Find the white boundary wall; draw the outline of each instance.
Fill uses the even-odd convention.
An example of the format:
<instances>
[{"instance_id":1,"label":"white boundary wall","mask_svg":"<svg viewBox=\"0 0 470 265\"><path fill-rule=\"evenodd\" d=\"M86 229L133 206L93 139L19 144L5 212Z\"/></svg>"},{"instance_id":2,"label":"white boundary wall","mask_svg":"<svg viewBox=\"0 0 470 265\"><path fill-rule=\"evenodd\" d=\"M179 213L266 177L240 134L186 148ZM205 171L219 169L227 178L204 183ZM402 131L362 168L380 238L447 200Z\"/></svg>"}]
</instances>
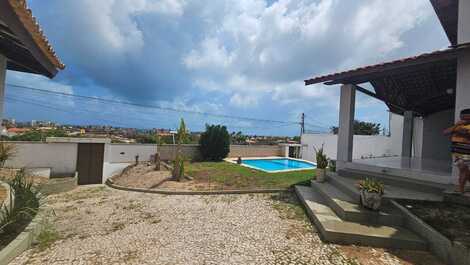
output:
<instances>
[{"instance_id":1,"label":"white boundary wall","mask_svg":"<svg viewBox=\"0 0 470 265\"><path fill-rule=\"evenodd\" d=\"M353 159L357 159L366 158L371 156L375 157L392 156L400 156L401 152L403 131L403 117L395 114L390 114L390 128L391 136L383 136L379 135L373 136L355 135L353 139ZM316 162L314 148L320 148L323 144L326 155L331 159L336 159L337 153L338 136L333 134L303 134L301 138L302 150L302 159L310 161Z\"/></svg>"},{"instance_id":2,"label":"white boundary wall","mask_svg":"<svg viewBox=\"0 0 470 265\"><path fill-rule=\"evenodd\" d=\"M16 151L14 156L6 162L6 167L14 167L19 168L23 167L30 168L50 168L52 176L66 176L73 175L76 170L77 152L77 143L52 143L30 142L9 142L15 145Z\"/></svg>"}]
</instances>

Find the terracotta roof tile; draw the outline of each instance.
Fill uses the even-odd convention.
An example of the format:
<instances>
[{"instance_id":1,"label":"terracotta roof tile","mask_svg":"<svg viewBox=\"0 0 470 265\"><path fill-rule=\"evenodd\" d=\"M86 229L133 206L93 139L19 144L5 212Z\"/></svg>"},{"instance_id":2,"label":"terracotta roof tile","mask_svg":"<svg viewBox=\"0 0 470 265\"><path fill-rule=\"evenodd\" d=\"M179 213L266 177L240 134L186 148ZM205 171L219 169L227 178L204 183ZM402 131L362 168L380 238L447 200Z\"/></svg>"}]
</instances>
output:
<instances>
[{"instance_id":1,"label":"terracotta roof tile","mask_svg":"<svg viewBox=\"0 0 470 265\"><path fill-rule=\"evenodd\" d=\"M43 32L36 20L36 18L32 15L32 11L27 6L26 0L8 0L9 3L25 28L31 35L36 44L52 63L56 68L64 70L65 66L60 60L53 49Z\"/></svg>"},{"instance_id":2,"label":"terracotta roof tile","mask_svg":"<svg viewBox=\"0 0 470 265\"><path fill-rule=\"evenodd\" d=\"M343 71L331 74L314 77L309 79L305 80L306 85L337 80L346 76L353 75L359 75L365 72L370 71L378 71L385 70L386 67L398 67L406 63L424 61L427 59L429 59L443 55L455 53L461 49L465 49L470 48L470 44L462 44L462 45L450 47L450 48L422 54L405 58L400 59L376 64L357 68L351 70Z\"/></svg>"}]
</instances>

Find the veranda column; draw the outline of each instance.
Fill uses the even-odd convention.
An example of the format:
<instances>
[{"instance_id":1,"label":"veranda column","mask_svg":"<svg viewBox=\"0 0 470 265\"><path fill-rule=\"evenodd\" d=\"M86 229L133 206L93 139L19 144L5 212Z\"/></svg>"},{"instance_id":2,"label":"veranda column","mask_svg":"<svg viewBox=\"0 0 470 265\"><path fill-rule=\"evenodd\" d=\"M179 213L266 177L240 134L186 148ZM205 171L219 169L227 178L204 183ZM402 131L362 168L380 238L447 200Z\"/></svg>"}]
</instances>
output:
<instances>
[{"instance_id":1,"label":"veranda column","mask_svg":"<svg viewBox=\"0 0 470 265\"><path fill-rule=\"evenodd\" d=\"M346 84L341 86L340 102L339 123L338 139L337 150L337 168L339 169L344 168L346 162L352 162L353 146L353 127L355 108L355 98L356 90L354 85Z\"/></svg>"},{"instance_id":2,"label":"veranda column","mask_svg":"<svg viewBox=\"0 0 470 265\"><path fill-rule=\"evenodd\" d=\"M458 58L457 69L456 97L455 108L455 121L459 120L460 113L462 109L470 108L470 51L467 50L460 53ZM462 44L470 42L470 1L460 1L459 4L458 32L458 44ZM457 182L457 174L458 170L454 167L453 170L454 182Z\"/></svg>"},{"instance_id":3,"label":"veranda column","mask_svg":"<svg viewBox=\"0 0 470 265\"><path fill-rule=\"evenodd\" d=\"M403 126L402 148L402 157L411 157L412 153L413 130L413 112L411 111L405 111L404 113Z\"/></svg>"},{"instance_id":4,"label":"veranda column","mask_svg":"<svg viewBox=\"0 0 470 265\"><path fill-rule=\"evenodd\" d=\"M0 135L3 129L3 128L2 124L4 108L4 98L5 84L6 76L7 62L7 58L1 54L0 55Z\"/></svg>"}]
</instances>

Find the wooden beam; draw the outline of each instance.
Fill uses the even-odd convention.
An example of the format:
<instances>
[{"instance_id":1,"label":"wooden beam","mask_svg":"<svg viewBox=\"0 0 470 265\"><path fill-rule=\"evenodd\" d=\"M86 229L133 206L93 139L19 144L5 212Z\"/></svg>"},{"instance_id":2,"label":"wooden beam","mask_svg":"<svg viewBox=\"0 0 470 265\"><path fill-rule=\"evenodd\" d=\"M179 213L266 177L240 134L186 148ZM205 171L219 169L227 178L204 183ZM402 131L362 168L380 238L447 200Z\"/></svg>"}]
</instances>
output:
<instances>
[{"instance_id":1,"label":"wooden beam","mask_svg":"<svg viewBox=\"0 0 470 265\"><path fill-rule=\"evenodd\" d=\"M22 45L24 45L30 53L30 56L40 64L45 71L40 73L50 78L52 78L58 71L54 65L50 61L47 57L36 44L31 35L24 27L24 26L16 15L12 8L7 1L0 1L0 16L2 20L21 42ZM24 65L26 62L16 62ZM9 58L10 60L13 58Z\"/></svg>"}]
</instances>

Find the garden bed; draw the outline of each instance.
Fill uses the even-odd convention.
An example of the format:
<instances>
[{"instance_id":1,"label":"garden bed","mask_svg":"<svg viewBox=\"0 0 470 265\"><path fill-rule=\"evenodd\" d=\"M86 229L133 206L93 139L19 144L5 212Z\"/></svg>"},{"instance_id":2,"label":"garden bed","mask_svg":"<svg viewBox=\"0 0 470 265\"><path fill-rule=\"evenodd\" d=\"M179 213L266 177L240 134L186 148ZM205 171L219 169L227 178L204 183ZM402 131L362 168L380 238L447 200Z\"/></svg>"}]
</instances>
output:
<instances>
[{"instance_id":1,"label":"garden bed","mask_svg":"<svg viewBox=\"0 0 470 265\"><path fill-rule=\"evenodd\" d=\"M154 164L143 163L126 169L121 175L113 177L113 183L125 187L151 189L189 191L238 190L282 189L286 189L297 184L308 183L314 174L314 170L309 170L278 173L267 173L233 164L226 162L185 162L185 175L189 177L180 182L171 180L171 172L164 169L163 165L161 171L154 171Z\"/></svg>"},{"instance_id":2,"label":"garden bed","mask_svg":"<svg viewBox=\"0 0 470 265\"><path fill-rule=\"evenodd\" d=\"M430 226L453 242L458 242L464 245L468 248L470 248L470 207L461 205L443 202L428 202L420 201L400 200L398 202Z\"/></svg>"},{"instance_id":3,"label":"garden bed","mask_svg":"<svg viewBox=\"0 0 470 265\"><path fill-rule=\"evenodd\" d=\"M155 189L171 191L190 191L241 190L286 189L294 185L303 183L307 185L314 174L314 170L309 170L279 173L268 173L225 162L185 162L185 174L187 177L182 182L171 180L171 172L167 170L162 166L162 170L158 171L154 170L155 165L144 163L130 167L124 171L121 175L113 177L113 183L123 187L147 189Z\"/></svg>"}]
</instances>

